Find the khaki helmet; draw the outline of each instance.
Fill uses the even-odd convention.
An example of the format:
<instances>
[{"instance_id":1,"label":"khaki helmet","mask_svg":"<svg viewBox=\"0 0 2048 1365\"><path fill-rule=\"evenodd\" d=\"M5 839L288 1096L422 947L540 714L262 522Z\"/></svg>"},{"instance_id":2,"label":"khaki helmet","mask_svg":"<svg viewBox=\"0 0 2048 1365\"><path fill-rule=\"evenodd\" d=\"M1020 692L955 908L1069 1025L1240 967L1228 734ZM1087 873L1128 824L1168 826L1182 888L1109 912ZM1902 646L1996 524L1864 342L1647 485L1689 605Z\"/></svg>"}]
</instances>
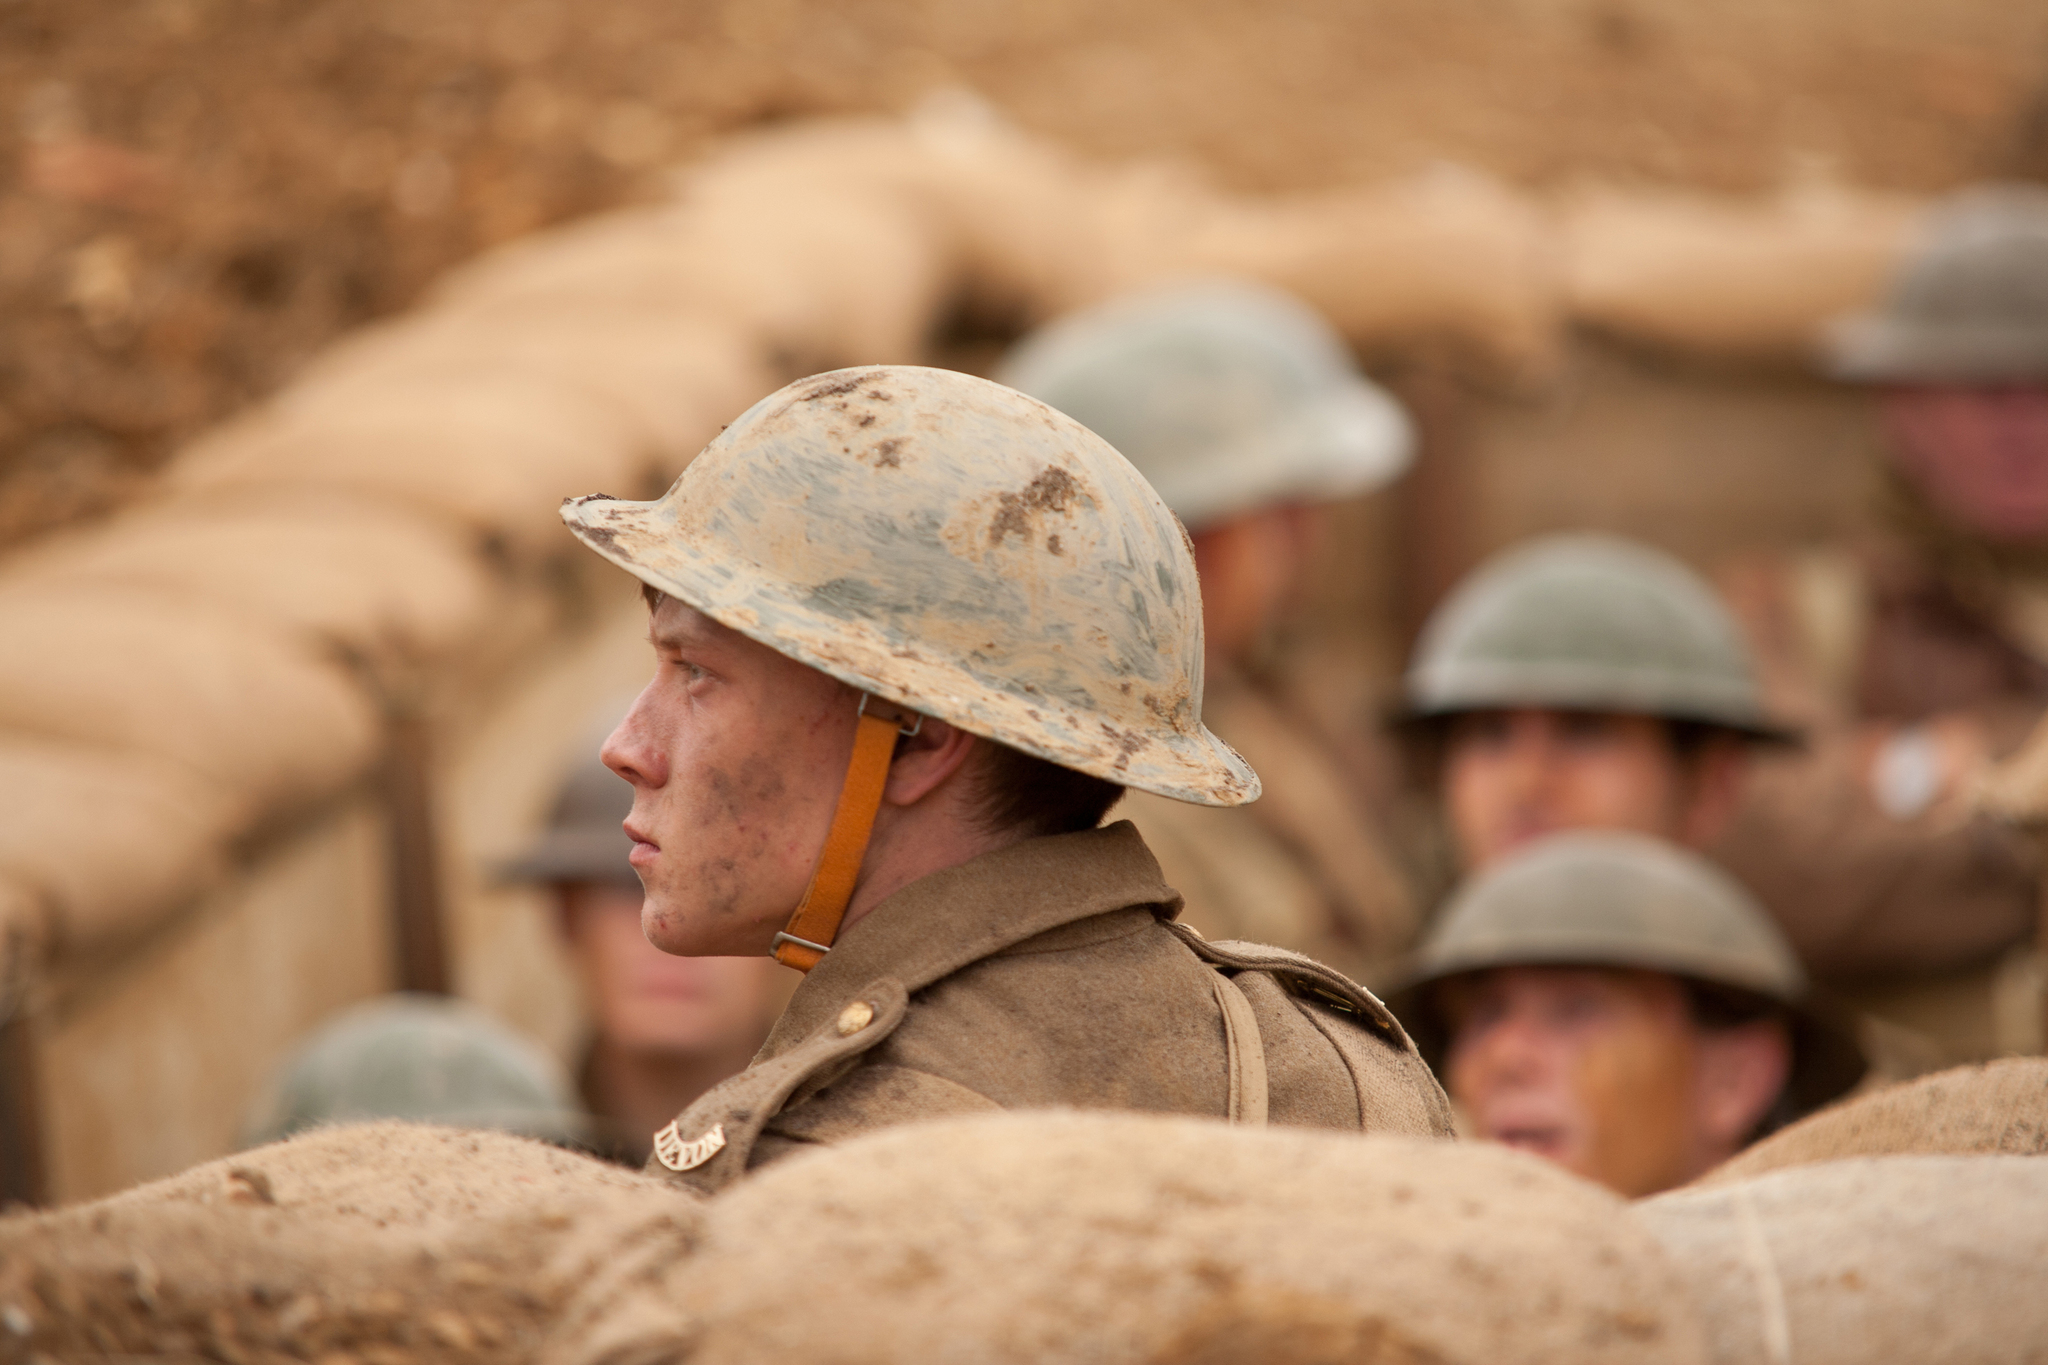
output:
<instances>
[{"instance_id":1,"label":"khaki helmet","mask_svg":"<svg viewBox=\"0 0 2048 1365\"><path fill-rule=\"evenodd\" d=\"M1421 720L1473 711L1528 707L1640 714L1720 726L1761 739L1783 740L1788 734L1766 716L1747 649L1735 623L1709 586L1688 568L1661 551L1616 538L1593 534L1542 538L1499 555L1469 575L1427 621L1405 680L1406 719Z\"/></svg>"},{"instance_id":2,"label":"khaki helmet","mask_svg":"<svg viewBox=\"0 0 2048 1365\"><path fill-rule=\"evenodd\" d=\"M1440 1065L1448 1040L1432 987L1450 978L1496 968L1522 966L1612 967L1656 971L1746 994L1784 1007L1792 1028L1794 1059L1786 1095L1802 1112L1844 1093L1867 1069L1862 1053L1848 1031L1813 1004L1806 974L1782 932L1745 888L1705 859L1662 841L1632 832L1587 830L1545 837L1461 886L1417 952L1395 1009L1432 1065Z\"/></svg>"},{"instance_id":3,"label":"khaki helmet","mask_svg":"<svg viewBox=\"0 0 2048 1365\"><path fill-rule=\"evenodd\" d=\"M505 880L550 883L612 883L639 888L640 880L629 859L633 841L622 830L635 798L632 787L597 758L598 745L591 745L562 786L546 829L514 860L501 870Z\"/></svg>"},{"instance_id":4,"label":"khaki helmet","mask_svg":"<svg viewBox=\"0 0 2048 1365\"><path fill-rule=\"evenodd\" d=\"M546 828L499 872L507 882L607 882L639 889L639 873L632 869L633 842L624 827L633 811L633 785L604 765L597 752L615 722L628 708L622 703L602 709L602 730L595 725L589 742L579 748L582 755L562 783Z\"/></svg>"},{"instance_id":5,"label":"khaki helmet","mask_svg":"<svg viewBox=\"0 0 2048 1365\"><path fill-rule=\"evenodd\" d=\"M2048 188L2025 183L1980 186L1954 195L1929 214L1918 241L1895 278L1884 304L1876 311L1839 320L1827 335L1826 360L1831 373L1849 381L1994 383L2048 379Z\"/></svg>"},{"instance_id":6,"label":"khaki helmet","mask_svg":"<svg viewBox=\"0 0 2048 1365\"><path fill-rule=\"evenodd\" d=\"M553 1062L542 1051L476 1007L445 997L401 993L356 1005L323 1026L289 1057L248 1128L248 1145L282 1139L323 1124L399 1119L457 1127L499 1129L565 1145L585 1140L589 1123Z\"/></svg>"},{"instance_id":7,"label":"khaki helmet","mask_svg":"<svg viewBox=\"0 0 2048 1365\"><path fill-rule=\"evenodd\" d=\"M1191 529L1281 503L1328 500L1371 489L1399 475L1410 461L1414 433L1400 406L1360 374L1343 341L1319 315L1286 292L1245 282L1214 280L1175 285L1121 298L1060 320L1027 337L1006 358L997 378L1050 404L1099 434L1134 464Z\"/></svg>"},{"instance_id":8,"label":"khaki helmet","mask_svg":"<svg viewBox=\"0 0 2048 1365\"><path fill-rule=\"evenodd\" d=\"M810 894L776 947L780 960L806 970L828 950L859 867L896 732L923 715L1105 781L1201 805L1234 806L1257 798L1259 781L1248 765L1202 725L1203 642L1200 594L1186 533L1140 474L1097 435L1042 403L987 380L935 368L880 366L837 371L797 381L754 405L705 448L660 500L634 503L597 495L566 501L561 514L575 535L604 558L728 627L863 692L854 758Z\"/></svg>"}]
</instances>

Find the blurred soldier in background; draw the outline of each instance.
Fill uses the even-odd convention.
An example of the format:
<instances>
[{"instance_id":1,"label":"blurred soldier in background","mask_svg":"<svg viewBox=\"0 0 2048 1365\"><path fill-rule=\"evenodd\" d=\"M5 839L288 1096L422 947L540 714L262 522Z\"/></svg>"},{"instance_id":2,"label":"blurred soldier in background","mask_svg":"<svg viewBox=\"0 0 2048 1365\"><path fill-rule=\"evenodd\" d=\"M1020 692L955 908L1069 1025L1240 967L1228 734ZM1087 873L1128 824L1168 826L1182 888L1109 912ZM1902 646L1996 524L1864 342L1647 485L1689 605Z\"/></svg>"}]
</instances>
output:
<instances>
[{"instance_id":1,"label":"blurred soldier in background","mask_svg":"<svg viewBox=\"0 0 2048 1365\"><path fill-rule=\"evenodd\" d=\"M1368 809L1321 737L1259 681L1260 665L1309 568L1324 502L1364 492L1397 477L1411 458L1411 426L1395 402L1360 374L1341 338L1316 314L1286 293L1247 283L1207 280L1129 296L1060 320L1022 341L996 377L1070 415L1108 441L1143 473L1189 531L1200 576L1205 637L1205 723L1253 763L1265 787L1257 805L1230 809L1195 807L1134 791L1122 806L1187 904L1182 919L1212 938L1253 940L1289 947L1360 974L1407 946L1416 920L1404 883L1380 847Z\"/></svg>"},{"instance_id":2,"label":"blurred soldier in background","mask_svg":"<svg viewBox=\"0 0 2048 1365\"><path fill-rule=\"evenodd\" d=\"M1632 829L1697 849L1716 841L1736 810L1745 767L1755 748L1781 744L1788 736L1767 717L1740 631L1707 584L1675 559L1647 547L1601 535L1548 537L1506 552L1471 573L1427 621L1406 679L1405 725L1423 776L1437 785L1455 849L1466 871L1484 869L1532 839L1563 829Z\"/></svg>"},{"instance_id":3,"label":"blurred soldier in background","mask_svg":"<svg viewBox=\"0 0 2048 1365\"><path fill-rule=\"evenodd\" d=\"M1774 689L1811 726L1812 751L1763 765L1746 808L1716 853L1772 906L1814 972L1882 1014L1937 1037L1953 1060L2040 1049L2039 971L2027 952L2039 914L2039 854L2018 832L1972 809L1971 793L1989 761L2014 749L2048 703L2048 189L2004 185L1965 192L1936 209L1879 311L1839 322L1830 335L1830 368L1842 379L1873 386L1888 450L1889 531L1865 545L1738 567L1727 576L1731 597L1749 624Z\"/></svg>"},{"instance_id":4,"label":"blurred soldier in background","mask_svg":"<svg viewBox=\"0 0 2048 1365\"><path fill-rule=\"evenodd\" d=\"M621 828L632 808L633 790L592 753L565 781L548 827L508 871L512 878L547 885L553 893L558 927L584 991L592 1025L576 1081L592 1119L590 1143L600 1154L639 1165L647 1159L653 1132L709 1088L744 1069L761 1044L793 985L790 974L768 957L676 957L652 946L642 929L643 890L629 859L633 844Z\"/></svg>"},{"instance_id":5,"label":"blurred soldier in background","mask_svg":"<svg viewBox=\"0 0 2048 1365\"><path fill-rule=\"evenodd\" d=\"M259 1103L246 1128L246 1145L275 1141L323 1124L392 1118L457 1127L499 1129L565 1145L586 1145L591 1128L555 1064L541 1049L477 1007L441 995L401 994L372 999L338 1013L294 1050Z\"/></svg>"},{"instance_id":6,"label":"blurred soldier in background","mask_svg":"<svg viewBox=\"0 0 2048 1365\"><path fill-rule=\"evenodd\" d=\"M1612 831L1567 833L1536 841L1465 883L1420 950L1411 986L1393 1001L1425 1054L1437 1068L1470 1134L1528 1150L1633 1198L1685 1183L1769 1131L1846 1092L1865 1070L1851 1036L1809 1004L1806 977L1782 934L1741 886L1704 860L1657 839Z\"/></svg>"}]
</instances>

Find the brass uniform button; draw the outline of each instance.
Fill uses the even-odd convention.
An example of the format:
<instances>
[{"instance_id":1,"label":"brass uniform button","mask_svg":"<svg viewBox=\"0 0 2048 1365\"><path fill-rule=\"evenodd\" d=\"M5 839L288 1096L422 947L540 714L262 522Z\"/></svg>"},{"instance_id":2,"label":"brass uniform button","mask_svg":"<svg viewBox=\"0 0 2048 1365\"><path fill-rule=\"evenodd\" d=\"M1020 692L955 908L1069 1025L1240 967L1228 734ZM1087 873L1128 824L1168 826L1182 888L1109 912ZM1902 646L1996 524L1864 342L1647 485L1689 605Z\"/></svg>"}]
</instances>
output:
<instances>
[{"instance_id":1,"label":"brass uniform button","mask_svg":"<svg viewBox=\"0 0 2048 1365\"><path fill-rule=\"evenodd\" d=\"M874 1019L874 1008L864 1001L855 1001L844 1008L836 1020L835 1028L838 1035L842 1037L850 1036L865 1028Z\"/></svg>"}]
</instances>

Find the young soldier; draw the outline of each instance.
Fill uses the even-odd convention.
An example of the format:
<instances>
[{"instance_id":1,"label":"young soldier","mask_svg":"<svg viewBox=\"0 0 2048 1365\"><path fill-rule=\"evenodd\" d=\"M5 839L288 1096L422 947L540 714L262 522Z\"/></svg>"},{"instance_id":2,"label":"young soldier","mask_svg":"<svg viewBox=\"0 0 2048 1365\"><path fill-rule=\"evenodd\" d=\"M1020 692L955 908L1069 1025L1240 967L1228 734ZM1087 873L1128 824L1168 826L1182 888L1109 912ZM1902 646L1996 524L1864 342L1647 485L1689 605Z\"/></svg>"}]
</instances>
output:
<instances>
[{"instance_id":1,"label":"young soldier","mask_svg":"<svg viewBox=\"0 0 2048 1365\"><path fill-rule=\"evenodd\" d=\"M1698 849L1714 842L1734 815L1744 766L1752 750L1787 737L1766 715L1742 635L1711 589L1685 566L1658 551L1607 536L1550 537L1504 553L1469 576L1427 622L1407 679L1407 723L1429 750L1453 844L1464 869L1483 869L1535 837L1570 828L1634 829Z\"/></svg>"},{"instance_id":2,"label":"young soldier","mask_svg":"<svg viewBox=\"0 0 2048 1365\"><path fill-rule=\"evenodd\" d=\"M1257 662L1302 584L1324 502L1368 491L1396 477L1407 465L1413 435L1401 408L1360 374L1341 338L1313 311L1279 291L1242 282L1212 281L1166 287L1110 302L1051 324L1018 344L998 377L1082 422L1132 462L1189 530L1202 587L1206 655L1203 721L1256 764L1265 792L1252 808L1196 807L1138 792L1122 804L1186 903L1182 919L1208 936L1270 941L1358 971L1409 946L1416 918L1405 884L1376 840L1373 821L1326 740L1258 678Z\"/></svg>"},{"instance_id":3,"label":"young soldier","mask_svg":"<svg viewBox=\"0 0 2048 1365\"><path fill-rule=\"evenodd\" d=\"M1684 1183L1728 1158L1754 1138L1845 1092L1863 1073L1862 1057L1848 1035L1808 1005L1805 975L1778 929L1740 886L1705 861L1663 842L1632 833L1586 832L1552 836L1509 856L1462 888L1420 952L1414 984L1398 1004L1474 1135L1529 1150L1626 1195L1641 1196Z\"/></svg>"},{"instance_id":4,"label":"young soldier","mask_svg":"<svg viewBox=\"0 0 2048 1365\"><path fill-rule=\"evenodd\" d=\"M1233 806L1257 797L1257 776L1202 725L1202 605L1185 533L1137 471L1083 426L1005 387L947 371L879 366L814 376L763 399L714 440L658 502L576 498L562 512L579 539L646 585L657 673L604 747L605 762L634 785L631 859L647 891L642 924L657 947L687 956L770 952L807 975L753 1067L699 1099L655 1138L656 1162L706 1192L793 1149L915 1119L1045 1105L1134 1109L1407 1133L1447 1132L1443 1095L1385 1008L1337 972L1280 950L1209 944L1171 922L1180 902L1129 823L1097 827L1125 786L1204 805Z\"/></svg>"},{"instance_id":5,"label":"young soldier","mask_svg":"<svg viewBox=\"0 0 2048 1365\"><path fill-rule=\"evenodd\" d=\"M642 889L629 858L633 846L620 827L632 808L633 789L591 754L564 781L548 826L507 871L510 878L544 885L552 894L557 927L583 990L591 1027L575 1080L591 1119L589 1145L600 1154L637 1165L648 1159L650 1135L685 1105L718 1083L744 1069L764 1039L787 993L784 970L765 957L678 957L656 950L641 931Z\"/></svg>"}]
</instances>

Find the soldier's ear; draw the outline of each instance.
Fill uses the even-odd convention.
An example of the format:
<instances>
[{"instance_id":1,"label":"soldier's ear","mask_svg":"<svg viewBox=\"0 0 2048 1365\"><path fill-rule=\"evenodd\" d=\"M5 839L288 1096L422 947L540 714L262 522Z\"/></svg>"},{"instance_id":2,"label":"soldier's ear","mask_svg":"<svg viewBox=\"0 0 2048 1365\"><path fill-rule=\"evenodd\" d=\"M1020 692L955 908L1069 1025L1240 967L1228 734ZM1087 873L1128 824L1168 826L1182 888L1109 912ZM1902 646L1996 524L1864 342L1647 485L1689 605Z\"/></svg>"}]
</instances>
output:
<instances>
[{"instance_id":1,"label":"soldier's ear","mask_svg":"<svg viewBox=\"0 0 2048 1365\"><path fill-rule=\"evenodd\" d=\"M1718 736L1705 742L1696 752L1682 757L1685 801L1679 833L1681 841L1692 848L1706 848L1715 843L1733 821L1740 804L1742 787L1750 756L1742 741Z\"/></svg>"},{"instance_id":2,"label":"soldier's ear","mask_svg":"<svg viewBox=\"0 0 2048 1365\"><path fill-rule=\"evenodd\" d=\"M1697 1030L1695 1089L1696 1112L1703 1140L1715 1151L1715 1162L1741 1148L1775 1103L1790 1077L1791 1045L1784 1023L1772 1018L1732 1027Z\"/></svg>"},{"instance_id":3,"label":"soldier's ear","mask_svg":"<svg viewBox=\"0 0 2048 1365\"><path fill-rule=\"evenodd\" d=\"M884 803L899 806L911 806L924 798L961 770L973 752L977 738L969 732L927 715L915 734L906 734L899 738L883 794Z\"/></svg>"}]
</instances>

